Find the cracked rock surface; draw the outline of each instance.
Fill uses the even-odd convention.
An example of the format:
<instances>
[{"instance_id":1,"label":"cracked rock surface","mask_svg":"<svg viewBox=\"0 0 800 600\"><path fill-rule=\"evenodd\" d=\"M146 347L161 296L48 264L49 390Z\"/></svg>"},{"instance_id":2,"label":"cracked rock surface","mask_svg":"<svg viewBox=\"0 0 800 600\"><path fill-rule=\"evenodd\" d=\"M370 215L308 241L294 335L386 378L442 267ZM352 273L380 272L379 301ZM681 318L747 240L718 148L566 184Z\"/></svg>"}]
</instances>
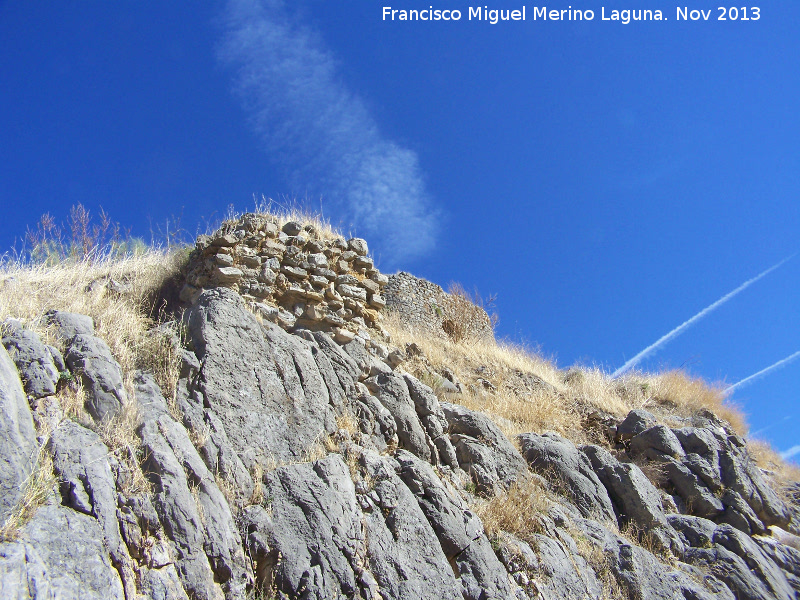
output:
<instances>
[{"instance_id":1,"label":"cracked rock surface","mask_svg":"<svg viewBox=\"0 0 800 600\"><path fill-rule=\"evenodd\" d=\"M787 531L797 531L796 502L777 493L749 454L746 442L710 412L672 428L638 408L621 419L607 415L608 445L578 445L554 432L525 432L509 440L491 416L439 398L458 398L455 384L438 393L402 368L406 353L353 319L380 307L385 278L374 267L362 240L322 242L295 222L278 231L273 222L255 222L204 241L196 268L173 344L179 378L166 395L151 372L124 372L88 316L52 310L43 317L60 341L59 351L16 321L5 324L0 359L0 524L8 524L0 541L0 597L21 600L64 598L143 600L361 599L504 600L639 598L673 600L794 599L800 594L800 554ZM68 406L63 387L78 382L86 391ZM247 301L243 289L260 301L278 297L281 309ZM39 501L26 513L25 498L36 491ZM348 328L336 324L349 309Z\"/></svg>"}]
</instances>

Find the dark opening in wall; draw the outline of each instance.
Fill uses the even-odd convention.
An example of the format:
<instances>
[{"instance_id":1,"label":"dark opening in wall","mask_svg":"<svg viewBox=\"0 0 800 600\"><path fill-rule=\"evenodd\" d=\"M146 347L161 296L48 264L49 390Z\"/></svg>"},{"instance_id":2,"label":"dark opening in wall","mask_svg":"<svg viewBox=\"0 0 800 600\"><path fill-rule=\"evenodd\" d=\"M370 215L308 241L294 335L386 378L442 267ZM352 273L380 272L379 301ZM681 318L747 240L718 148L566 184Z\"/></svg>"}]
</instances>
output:
<instances>
[{"instance_id":1,"label":"dark opening in wall","mask_svg":"<svg viewBox=\"0 0 800 600\"><path fill-rule=\"evenodd\" d=\"M457 331L456 324L452 320L446 319L442 323L442 328L446 334L455 340Z\"/></svg>"}]
</instances>

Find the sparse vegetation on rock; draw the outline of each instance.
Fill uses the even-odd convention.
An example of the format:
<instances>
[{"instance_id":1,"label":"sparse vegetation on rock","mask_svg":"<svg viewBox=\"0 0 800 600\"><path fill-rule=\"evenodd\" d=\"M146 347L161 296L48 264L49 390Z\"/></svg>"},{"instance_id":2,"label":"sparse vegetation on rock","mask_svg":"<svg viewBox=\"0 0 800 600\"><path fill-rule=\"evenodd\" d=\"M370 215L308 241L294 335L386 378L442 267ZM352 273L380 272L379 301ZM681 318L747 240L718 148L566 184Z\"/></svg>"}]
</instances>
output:
<instances>
[{"instance_id":1,"label":"sparse vegetation on rock","mask_svg":"<svg viewBox=\"0 0 800 600\"><path fill-rule=\"evenodd\" d=\"M52 218L42 222L26 260L4 262L0 271L0 597L157 599L320 598L400 599L677 598L688 599L795 598L800 590L798 473L768 449L746 442L744 421L716 387L679 372L630 373L616 380L598 369L561 369L539 354L494 340L491 318L457 286L451 293L405 274L388 277L375 268L364 239L345 239L322 221L300 214L233 214L216 232L198 238L193 249L126 248L106 217L96 232L81 211L73 212L73 242L55 242Z\"/></svg>"}]
</instances>

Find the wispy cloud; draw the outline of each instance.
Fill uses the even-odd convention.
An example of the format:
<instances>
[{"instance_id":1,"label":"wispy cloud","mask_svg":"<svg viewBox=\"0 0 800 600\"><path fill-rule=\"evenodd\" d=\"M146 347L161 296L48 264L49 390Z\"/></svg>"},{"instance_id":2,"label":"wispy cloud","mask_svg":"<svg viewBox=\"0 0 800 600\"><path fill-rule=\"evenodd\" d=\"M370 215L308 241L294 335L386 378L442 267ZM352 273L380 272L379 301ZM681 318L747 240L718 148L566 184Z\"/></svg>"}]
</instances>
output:
<instances>
[{"instance_id":1,"label":"wispy cloud","mask_svg":"<svg viewBox=\"0 0 800 600\"><path fill-rule=\"evenodd\" d=\"M796 255L791 255L751 279L748 280L735 289L708 306L640 352L615 371L611 377L616 377L626 372L642 360L679 335L688 328L727 302L750 286L781 266Z\"/></svg>"},{"instance_id":2,"label":"wispy cloud","mask_svg":"<svg viewBox=\"0 0 800 600\"><path fill-rule=\"evenodd\" d=\"M437 216L431 205L416 154L384 137L362 99L345 85L337 72L335 58L317 33L297 21L283 0L230 0L226 15L226 31L220 51L222 60L236 69L235 89L271 159L288 171L291 182L300 189L322 194L325 201L365 234L369 236L396 260L419 256L431 250L435 241Z\"/></svg>"},{"instance_id":3,"label":"wispy cloud","mask_svg":"<svg viewBox=\"0 0 800 600\"><path fill-rule=\"evenodd\" d=\"M800 356L800 351L798 351L753 374L728 387L724 390L726 394L729 394L736 389L748 384L766 375L775 370L782 368Z\"/></svg>"},{"instance_id":4,"label":"wispy cloud","mask_svg":"<svg viewBox=\"0 0 800 600\"><path fill-rule=\"evenodd\" d=\"M800 445L796 445L780 453L780 455L783 459L787 460L795 456L800 453Z\"/></svg>"}]
</instances>

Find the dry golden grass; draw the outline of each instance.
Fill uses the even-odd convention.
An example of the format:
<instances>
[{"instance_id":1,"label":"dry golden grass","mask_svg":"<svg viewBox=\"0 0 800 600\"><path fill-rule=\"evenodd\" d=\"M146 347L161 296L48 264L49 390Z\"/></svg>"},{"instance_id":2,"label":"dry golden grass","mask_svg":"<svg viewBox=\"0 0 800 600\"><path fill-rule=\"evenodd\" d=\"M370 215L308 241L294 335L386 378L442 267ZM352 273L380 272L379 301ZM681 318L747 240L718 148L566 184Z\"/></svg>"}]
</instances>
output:
<instances>
[{"instance_id":1,"label":"dry golden grass","mask_svg":"<svg viewBox=\"0 0 800 600\"><path fill-rule=\"evenodd\" d=\"M383 327L391 334L392 342L400 346L413 342L423 351L425 357L411 357L403 367L433 387L445 369L451 370L462 383L464 393L449 395L448 400L491 415L511 439L518 433L551 430L580 443L588 441L583 427L583 417L592 411L601 411L622 419L631 409L646 408L664 420L690 417L703 409L708 409L729 422L737 432L744 434L747 428L742 413L725 402L721 386L712 385L679 371L651 374L633 372L616 379L597 368L559 370L553 361L519 346L488 340L465 339L458 341L426 335L404 325L396 314L388 313L383 320Z\"/></svg>"},{"instance_id":2,"label":"dry golden grass","mask_svg":"<svg viewBox=\"0 0 800 600\"><path fill-rule=\"evenodd\" d=\"M762 440L749 439L747 449L759 468L765 470L775 491L779 493L785 501L796 503L799 499L793 496L790 488L795 484L800 483L800 467L783 459L768 443Z\"/></svg>"},{"instance_id":3,"label":"dry golden grass","mask_svg":"<svg viewBox=\"0 0 800 600\"><path fill-rule=\"evenodd\" d=\"M345 238L344 234L335 227L324 216L312 212L304 208L299 203L290 200L280 202L263 196L255 204L254 212L248 213L236 211L233 205L229 206L227 214L218 229L224 231L233 230L239 223L240 219L247 214L251 214L272 219L276 222L279 229L288 222L293 221L300 223L304 227L312 227L318 239L331 241L340 238Z\"/></svg>"},{"instance_id":4,"label":"dry golden grass","mask_svg":"<svg viewBox=\"0 0 800 600\"><path fill-rule=\"evenodd\" d=\"M132 257L68 262L52 266L22 264L13 262L0 265L0 321L10 316L22 320L26 327L36 331L48 343L58 345L58 341L41 318L49 309L81 313L94 317L97 335L106 341L124 372L131 371L140 364L152 360L152 344L145 335L153 325L153 321L148 315L157 313L159 307L153 306L154 298L164 282L178 271L182 257L180 253L169 254L154 250ZM120 295L112 293L103 284L110 279L130 285L130 291Z\"/></svg>"},{"instance_id":5,"label":"dry golden grass","mask_svg":"<svg viewBox=\"0 0 800 600\"><path fill-rule=\"evenodd\" d=\"M163 284L179 270L182 253L168 253L153 250L130 257L74 260L48 266L7 262L0 266L0 321L10 317L20 319L26 327L37 332L44 341L65 350L43 317L47 311L54 309L85 314L93 317L97 335L106 341L122 369L127 393L129 398L118 415L103 424L96 424L84 410L85 395L79 381L73 380L62 386L56 394L65 418L71 418L96 431L127 472L123 484L127 493L140 493L149 489L149 484L140 469L141 442L135 432L139 421L132 378L136 368L151 370L167 397L173 395L178 372L178 353L165 336L151 331L156 322L147 315L159 313L153 304ZM111 279L129 286L127 294L116 294L106 288L105 283Z\"/></svg>"},{"instance_id":6,"label":"dry golden grass","mask_svg":"<svg viewBox=\"0 0 800 600\"><path fill-rule=\"evenodd\" d=\"M0 527L0 542L12 541L16 539L21 529L33 516L38 508L46 503L49 498L53 493L57 479L54 474L52 458L46 448L46 444L43 444L38 451L37 460L25 484L23 495L5 521Z\"/></svg>"},{"instance_id":7,"label":"dry golden grass","mask_svg":"<svg viewBox=\"0 0 800 600\"><path fill-rule=\"evenodd\" d=\"M174 394L180 357L169 336L153 328L157 321L149 315L164 318L163 308L155 305L164 284L178 273L186 256L185 252L168 253L152 250L136 256L110 259L73 261L54 266L30 265L11 263L0 265L0 321L10 317L20 319L26 327L37 332L44 341L64 349L51 327L47 326L43 318L46 312L53 309L89 315L94 319L96 334L106 342L125 373L131 375L136 368L151 371L168 399ZM129 286L128 293L118 294L109 291L104 284L111 279Z\"/></svg>"},{"instance_id":8,"label":"dry golden grass","mask_svg":"<svg viewBox=\"0 0 800 600\"><path fill-rule=\"evenodd\" d=\"M440 372L449 368L463 384L464 392L448 399L462 404L473 410L480 410L496 418L507 435L512 436L517 433L550 429L564 433L574 428L573 407L558 394L565 389L559 372L552 362L519 347L486 340L467 339L457 342L451 339L437 338L405 327L395 314L387 313L382 322L383 327L389 332L393 343L401 347L413 342L423 351L425 359L411 358L403 367L436 389L435 381L431 381L431 369ZM520 383L519 374L531 374L541 379L547 385L526 389ZM479 380L490 382L495 389L488 389Z\"/></svg>"},{"instance_id":9,"label":"dry golden grass","mask_svg":"<svg viewBox=\"0 0 800 600\"><path fill-rule=\"evenodd\" d=\"M549 498L547 490L534 477L520 477L507 491L499 493L490 499L479 499L470 507L479 516L490 539L496 539L503 532L511 533L520 539L536 545L532 534L542 533L543 529L539 515L545 514L552 504Z\"/></svg>"},{"instance_id":10,"label":"dry golden grass","mask_svg":"<svg viewBox=\"0 0 800 600\"><path fill-rule=\"evenodd\" d=\"M110 453L116 457L125 473L120 482L124 495L131 496L143 493L149 493L152 489L152 485L141 469L141 464L144 460L140 437L136 433L136 429L141 421L136 404L130 400L122 406L122 410L111 419L105 421L98 425L89 420L84 424L96 430L108 448ZM127 393L132 394L130 388Z\"/></svg>"},{"instance_id":11,"label":"dry golden grass","mask_svg":"<svg viewBox=\"0 0 800 600\"><path fill-rule=\"evenodd\" d=\"M645 377L644 381L652 403L680 416L690 416L704 409L710 410L719 417L727 421L740 435L747 435L747 426L744 415L736 406L725 402L724 386L720 384L713 384L699 378L693 377L681 371L672 370L664 373Z\"/></svg>"}]
</instances>

